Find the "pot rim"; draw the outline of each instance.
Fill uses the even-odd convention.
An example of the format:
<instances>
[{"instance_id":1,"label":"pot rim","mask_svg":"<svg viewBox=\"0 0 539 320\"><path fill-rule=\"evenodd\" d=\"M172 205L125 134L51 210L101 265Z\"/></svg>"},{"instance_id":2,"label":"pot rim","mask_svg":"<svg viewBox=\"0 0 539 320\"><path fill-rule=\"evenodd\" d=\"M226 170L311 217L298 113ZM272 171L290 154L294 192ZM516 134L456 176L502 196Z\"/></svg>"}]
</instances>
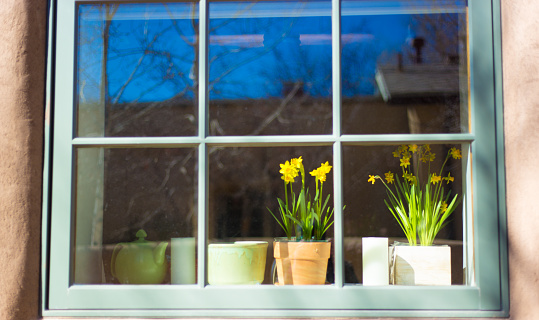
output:
<instances>
[{"instance_id":1,"label":"pot rim","mask_svg":"<svg viewBox=\"0 0 539 320\"><path fill-rule=\"evenodd\" d=\"M266 241L234 241L236 242L231 242L215 243L209 244L210 249L211 248L233 248L252 247L259 247L268 246L268 242Z\"/></svg>"},{"instance_id":2,"label":"pot rim","mask_svg":"<svg viewBox=\"0 0 539 320\"><path fill-rule=\"evenodd\" d=\"M275 237L274 240L274 242L298 242L311 243L309 242L316 243L323 243L330 242L332 241L327 239L323 240L304 240L306 239L296 240L294 236L292 239L289 239L285 237Z\"/></svg>"}]
</instances>

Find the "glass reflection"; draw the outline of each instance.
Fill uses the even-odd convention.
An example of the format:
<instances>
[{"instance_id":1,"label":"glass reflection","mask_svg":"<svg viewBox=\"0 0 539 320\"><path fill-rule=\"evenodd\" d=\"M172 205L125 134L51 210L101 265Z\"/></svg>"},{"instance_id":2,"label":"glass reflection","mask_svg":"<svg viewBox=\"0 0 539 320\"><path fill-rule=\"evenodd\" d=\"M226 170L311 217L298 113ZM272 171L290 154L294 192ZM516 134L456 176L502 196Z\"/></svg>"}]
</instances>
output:
<instances>
[{"instance_id":1,"label":"glass reflection","mask_svg":"<svg viewBox=\"0 0 539 320\"><path fill-rule=\"evenodd\" d=\"M343 132L349 134L420 133L453 133L468 132L468 65L467 48L466 1L431 0L391 1L358 1L348 0L342 2L342 56Z\"/></svg>"},{"instance_id":2,"label":"glass reflection","mask_svg":"<svg viewBox=\"0 0 539 320\"><path fill-rule=\"evenodd\" d=\"M331 87L331 1L256 1L254 2L218 2L210 3L209 57L210 135L269 135L292 134L331 134Z\"/></svg>"},{"instance_id":3,"label":"glass reflection","mask_svg":"<svg viewBox=\"0 0 539 320\"><path fill-rule=\"evenodd\" d=\"M170 265L171 249L188 246L194 255L195 240L170 240L174 238L192 238L196 236L197 222L197 211L195 198L196 188L196 168L197 154L196 149L121 149L83 148L77 150L76 229L76 245L74 275L76 283L117 283L123 279L119 268L126 267L130 263L118 262L113 269L113 257L121 260L119 251L113 254L118 245L140 240L153 241L156 247L161 243L161 248L166 266L164 277L159 283L170 283ZM134 253L125 251L125 255L133 257ZM131 247L127 245L120 245L119 249ZM128 283L134 283L131 277ZM181 255L186 258L189 253Z\"/></svg>"},{"instance_id":4,"label":"glass reflection","mask_svg":"<svg viewBox=\"0 0 539 320\"><path fill-rule=\"evenodd\" d=\"M198 4L185 2L183 3L115 4L82 4L78 6L77 71L77 135L82 137L95 136L183 136L196 134L196 100L198 89Z\"/></svg>"},{"instance_id":5,"label":"glass reflection","mask_svg":"<svg viewBox=\"0 0 539 320\"><path fill-rule=\"evenodd\" d=\"M344 245L345 267L354 269L358 281L362 283L362 252L361 247L362 237L389 237L389 245L395 241L407 242L404 233L384 202L388 197L386 190L380 181L372 185L368 180L371 175L380 174L384 179L384 173L390 171L402 181L402 175L403 169L400 165L399 159L392 154L398 146L382 146L372 147L344 146L343 151L343 201L348 206L344 215ZM452 284L463 284L463 208L461 202L452 213L447 224L436 237L435 244L444 244L451 246L452 276ZM446 192L450 189L453 196L457 194L463 197L462 160L448 159L443 172L435 172L443 177L447 177L449 171L454 179L452 183L442 182ZM441 167L447 153L453 147L461 149L461 145L430 145L433 152L436 156L431 166L437 170ZM357 282L347 277L345 281L351 283ZM427 176L425 171L422 176Z\"/></svg>"}]
</instances>

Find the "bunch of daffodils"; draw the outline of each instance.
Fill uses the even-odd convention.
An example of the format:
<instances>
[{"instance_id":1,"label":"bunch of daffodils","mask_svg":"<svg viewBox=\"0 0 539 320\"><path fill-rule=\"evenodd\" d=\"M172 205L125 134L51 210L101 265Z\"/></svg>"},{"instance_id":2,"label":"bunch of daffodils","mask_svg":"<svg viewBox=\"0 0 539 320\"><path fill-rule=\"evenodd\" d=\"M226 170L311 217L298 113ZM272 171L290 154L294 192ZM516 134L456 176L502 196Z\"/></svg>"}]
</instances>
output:
<instances>
[{"instance_id":1,"label":"bunch of daffodils","mask_svg":"<svg viewBox=\"0 0 539 320\"><path fill-rule=\"evenodd\" d=\"M284 182L285 194L284 201L278 197L280 219L268 208L270 212L285 232L288 239L292 239L293 232L296 240L321 240L325 233L333 223L331 219L334 211L327 205L330 197L329 193L324 201L322 196L323 184L326 180L326 175L330 172L332 167L328 162L322 163L320 167L310 172L310 175L315 177L316 183L316 193L312 202L308 189L305 188L305 171L301 155L299 158L294 158L280 165L280 169L281 177ZM301 189L297 196L293 189L293 184L298 177L301 177Z\"/></svg>"},{"instance_id":2,"label":"bunch of daffodils","mask_svg":"<svg viewBox=\"0 0 539 320\"><path fill-rule=\"evenodd\" d=\"M428 144L423 146L413 145L401 145L393 152L393 156L399 159L403 181L395 174L390 171L384 174L384 179L378 175L369 175L368 182L374 184L376 180L380 180L386 187L389 201L384 201L389 210L395 218L404 232L410 245L416 245L431 246L437 234L446 224L449 217L460 201L458 194L451 198L451 191L445 192L444 183L447 185L455 180L449 172L447 176L442 176L443 169L449 158L458 159L462 158L460 150L455 148L449 150L438 174L431 171L431 163L435 160L435 155ZM421 177L421 164L427 166L427 174L425 178Z\"/></svg>"}]
</instances>

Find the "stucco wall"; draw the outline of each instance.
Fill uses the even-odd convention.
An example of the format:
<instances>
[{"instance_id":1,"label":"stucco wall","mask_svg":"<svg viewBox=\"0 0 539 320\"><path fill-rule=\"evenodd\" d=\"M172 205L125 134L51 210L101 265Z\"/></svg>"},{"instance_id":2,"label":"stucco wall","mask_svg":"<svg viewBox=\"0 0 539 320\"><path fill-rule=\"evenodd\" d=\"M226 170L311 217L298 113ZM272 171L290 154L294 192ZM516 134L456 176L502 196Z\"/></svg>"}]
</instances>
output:
<instances>
[{"instance_id":1,"label":"stucco wall","mask_svg":"<svg viewBox=\"0 0 539 320\"><path fill-rule=\"evenodd\" d=\"M539 31L539 20L537 16L539 12L539 2L526 0L504 0L502 10L503 61L506 169L510 276L511 314L512 319L537 319L539 314L539 255L535 254L539 251L539 211L536 204L539 187L539 109Z\"/></svg>"},{"instance_id":2,"label":"stucco wall","mask_svg":"<svg viewBox=\"0 0 539 320\"><path fill-rule=\"evenodd\" d=\"M0 221L2 228L0 235L0 319L37 319L39 310L39 284L41 197L42 139L46 19L46 1L14 0L3 0L0 6L0 112L0 201ZM535 200L539 184L539 167L536 160L539 156L539 61L539 2L526 0L502 0L503 54L505 125L509 254L510 271L511 319L536 319L539 312L539 254L539 214Z\"/></svg>"},{"instance_id":3,"label":"stucco wall","mask_svg":"<svg viewBox=\"0 0 539 320\"><path fill-rule=\"evenodd\" d=\"M46 1L14 0L3 0L0 5L0 189L0 284L0 319L33 319L39 314L39 278L42 165L44 84L46 33Z\"/></svg>"}]
</instances>

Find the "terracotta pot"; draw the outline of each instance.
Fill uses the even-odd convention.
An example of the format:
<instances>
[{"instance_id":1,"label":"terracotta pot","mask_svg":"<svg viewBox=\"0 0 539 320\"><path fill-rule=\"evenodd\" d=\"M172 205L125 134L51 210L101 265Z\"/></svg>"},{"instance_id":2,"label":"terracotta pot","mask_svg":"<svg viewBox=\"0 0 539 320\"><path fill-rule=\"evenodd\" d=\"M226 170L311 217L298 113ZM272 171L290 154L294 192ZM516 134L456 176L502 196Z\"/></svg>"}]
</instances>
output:
<instances>
[{"instance_id":1,"label":"terracotta pot","mask_svg":"<svg viewBox=\"0 0 539 320\"><path fill-rule=\"evenodd\" d=\"M274 256L276 260L276 264L278 279L277 285L320 285L325 284L327 266L331 251L331 243L326 241L317 241L313 242L301 241L274 241Z\"/></svg>"},{"instance_id":2,"label":"terracotta pot","mask_svg":"<svg viewBox=\"0 0 539 320\"><path fill-rule=\"evenodd\" d=\"M419 246L397 245L392 245L390 248L391 263L390 268L390 282L396 285L451 285L451 252L449 246Z\"/></svg>"}]
</instances>

